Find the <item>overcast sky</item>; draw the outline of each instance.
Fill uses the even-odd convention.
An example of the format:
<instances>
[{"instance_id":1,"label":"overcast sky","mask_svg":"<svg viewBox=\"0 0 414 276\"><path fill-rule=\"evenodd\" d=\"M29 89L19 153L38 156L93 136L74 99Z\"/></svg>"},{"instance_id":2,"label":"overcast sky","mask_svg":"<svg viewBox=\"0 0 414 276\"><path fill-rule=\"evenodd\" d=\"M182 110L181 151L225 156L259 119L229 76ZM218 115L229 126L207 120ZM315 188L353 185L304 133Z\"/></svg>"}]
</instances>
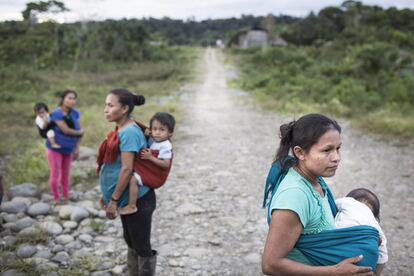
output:
<instances>
[{"instance_id":1,"label":"overcast sky","mask_svg":"<svg viewBox=\"0 0 414 276\"><path fill-rule=\"evenodd\" d=\"M150 17L161 18L165 16L176 19L187 19L191 17L197 20L236 17L243 15L266 15L270 13L276 15L283 14L297 16L304 16L308 14L312 11L317 12L322 8L329 6L338 6L344 1L326 0L213 0L62 0L71 11L59 15L58 21L63 22L67 22L91 20L103 20L109 18L113 19ZM11 20L22 20L21 11L25 9L26 3L38 1L16 0L0 0L0 21ZM400 9L405 8L414 9L414 0L367 0L362 2L368 5L376 5L386 8L394 6Z\"/></svg>"}]
</instances>

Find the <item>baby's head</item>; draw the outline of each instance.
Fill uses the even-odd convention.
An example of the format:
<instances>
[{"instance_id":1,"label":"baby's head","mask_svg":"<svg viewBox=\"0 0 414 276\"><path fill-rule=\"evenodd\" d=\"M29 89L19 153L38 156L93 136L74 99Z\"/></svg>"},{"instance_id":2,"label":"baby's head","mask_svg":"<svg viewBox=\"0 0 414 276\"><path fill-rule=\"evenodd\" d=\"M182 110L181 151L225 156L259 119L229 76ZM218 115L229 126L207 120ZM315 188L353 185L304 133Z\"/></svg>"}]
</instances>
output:
<instances>
[{"instance_id":1,"label":"baby's head","mask_svg":"<svg viewBox=\"0 0 414 276\"><path fill-rule=\"evenodd\" d=\"M347 197L351 197L358 201L359 201L367 205L372 211L374 215L378 222L380 221L380 203L378 198L374 193L367 189L363 188L357 188L359 189L355 189L348 193Z\"/></svg>"},{"instance_id":2,"label":"baby's head","mask_svg":"<svg viewBox=\"0 0 414 276\"><path fill-rule=\"evenodd\" d=\"M41 116L46 115L49 111L48 107L45 103L41 102L37 103L36 103L34 107L34 111L36 115Z\"/></svg>"},{"instance_id":3,"label":"baby's head","mask_svg":"<svg viewBox=\"0 0 414 276\"><path fill-rule=\"evenodd\" d=\"M158 112L151 118L150 123L151 137L157 142L161 142L167 140L171 138L173 134L175 125L175 120L173 116L171 114L163 112Z\"/></svg>"}]
</instances>

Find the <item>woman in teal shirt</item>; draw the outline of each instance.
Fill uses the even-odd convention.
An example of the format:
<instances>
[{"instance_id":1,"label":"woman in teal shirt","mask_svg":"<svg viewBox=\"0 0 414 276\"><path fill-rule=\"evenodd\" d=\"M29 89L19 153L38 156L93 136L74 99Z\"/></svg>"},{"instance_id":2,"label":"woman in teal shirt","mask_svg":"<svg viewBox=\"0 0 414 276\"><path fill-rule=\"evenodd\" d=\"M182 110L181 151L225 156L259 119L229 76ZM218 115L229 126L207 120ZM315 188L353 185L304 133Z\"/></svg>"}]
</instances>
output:
<instances>
[{"instance_id":1,"label":"woman in teal shirt","mask_svg":"<svg viewBox=\"0 0 414 276\"><path fill-rule=\"evenodd\" d=\"M295 245L301 234L313 234L334 228L334 221L327 197L327 187L324 183L319 181L320 177L329 177L334 175L339 164L340 156L341 139L340 135L341 129L337 122L319 114L308 114L295 121L280 126L280 145L276 157L284 166L282 170L288 171L272 199L270 206L271 220L262 258L262 269L264 274L269 275L373 275L370 267L361 267L354 265L363 258L359 256L347 259L333 266L313 266L300 251L296 249ZM283 162L291 151L294 158L294 162Z\"/></svg>"},{"instance_id":2,"label":"woman in teal shirt","mask_svg":"<svg viewBox=\"0 0 414 276\"><path fill-rule=\"evenodd\" d=\"M133 172L133 167L136 154L143 148L147 146L145 137L141 129L130 116L135 106L144 104L145 100L143 96L134 94L125 89L114 89L107 95L104 112L107 120L116 124L116 131L109 135L100 148L100 156L102 155L103 164L100 168L100 174L99 178L101 190L106 207L106 214L109 219L114 219L116 215L117 206L128 204L128 185ZM127 263L128 269L130 275L154 275L156 264L156 251L152 249L150 241L151 231L152 215L156 205L156 199L154 190L144 185L140 186L137 203L137 207L139 211L128 215L121 215L125 242L128 244Z\"/></svg>"}]
</instances>

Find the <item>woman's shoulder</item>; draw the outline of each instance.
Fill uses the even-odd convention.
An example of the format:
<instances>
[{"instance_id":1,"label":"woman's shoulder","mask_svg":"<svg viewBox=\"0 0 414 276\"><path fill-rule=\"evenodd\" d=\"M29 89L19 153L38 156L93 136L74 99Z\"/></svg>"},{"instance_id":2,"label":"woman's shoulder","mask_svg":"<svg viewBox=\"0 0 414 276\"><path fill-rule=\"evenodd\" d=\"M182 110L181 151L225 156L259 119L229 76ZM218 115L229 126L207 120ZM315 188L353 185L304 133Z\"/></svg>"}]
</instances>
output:
<instances>
[{"instance_id":1,"label":"woman's shoulder","mask_svg":"<svg viewBox=\"0 0 414 276\"><path fill-rule=\"evenodd\" d=\"M146 142L145 137L142 131L139 127L134 124L130 124L121 129L118 133L120 140L120 145L121 151L137 151L142 147L146 147Z\"/></svg>"},{"instance_id":2,"label":"woman's shoulder","mask_svg":"<svg viewBox=\"0 0 414 276\"><path fill-rule=\"evenodd\" d=\"M285 176L281 182L281 188L300 188L304 185L302 183L303 181L303 177L298 173L297 173L295 169L291 168L290 168Z\"/></svg>"},{"instance_id":3,"label":"woman's shoulder","mask_svg":"<svg viewBox=\"0 0 414 276\"><path fill-rule=\"evenodd\" d=\"M64 116L64 114L61 108L60 107L56 107L50 114L50 117L51 115L52 119L57 120L61 120Z\"/></svg>"},{"instance_id":4,"label":"woman's shoulder","mask_svg":"<svg viewBox=\"0 0 414 276\"><path fill-rule=\"evenodd\" d=\"M290 197L299 198L305 202L311 200L312 196L311 192L307 186L306 182L300 174L296 172L293 168L290 168L288 172L284 178L281 182L276 192L275 197L285 197L292 198Z\"/></svg>"},{"instance_id":5,"label":"woman's shoulder","mask_svg":"<svg viewBox=\"0 0 414 276\"><path fill-rule=\"evenodd\" d=\"M135 124L130 124L124 127L119 131L119 135L121 139L124 137L128 137L135 136L140 138L144 138L144 135L140 127Z\"/></svg>"},{"instance_id":6,"label":"woman's shoulder","mask_svg":"<svg viewBox=\"0 0 414 276\"><path fill-rule=\"evenodd\" d=\"M139 126L134 123L130 123L132 124L129 124L122 128L119 132L120 134L123 133L142 133L141 127L140 129Z\"/></svg>"}]
</instances>

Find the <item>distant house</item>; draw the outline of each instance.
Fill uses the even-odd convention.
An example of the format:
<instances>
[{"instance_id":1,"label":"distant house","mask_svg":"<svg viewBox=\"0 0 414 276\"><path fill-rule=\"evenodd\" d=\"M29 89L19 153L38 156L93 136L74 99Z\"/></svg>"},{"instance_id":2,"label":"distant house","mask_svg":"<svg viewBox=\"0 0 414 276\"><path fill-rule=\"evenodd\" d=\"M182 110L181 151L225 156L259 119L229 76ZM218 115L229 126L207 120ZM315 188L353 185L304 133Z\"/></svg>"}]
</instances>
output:
<instances>
[{"instance_id":1,"label":"distant house","mask_svg":"<svg viewBox=\"0 0 414 276\"><path fill-rule=\"evenodd\" d=\"M245 31L238 34L238 46L239 48L244 49L256 47L261 47L263 48L268 47L268 43L269 39L267 31L258 29L254 29L254 30Z\"/></svg>"},{"instance_id":2,"label":"distant house","mask_svg":"<svg viewBox=\"0 0 414 276\"><path fill-rule=\"evenodd\" d=\"M230 42L230 46L241 49L246 49L250 48L257 47L265 48L273 45L276 46L286 46L287 42L283 38L279 37L271 37L266 30L255 28L255 29L244 31L238 33L232 38Z\"/></svg>"}]
</instances>

